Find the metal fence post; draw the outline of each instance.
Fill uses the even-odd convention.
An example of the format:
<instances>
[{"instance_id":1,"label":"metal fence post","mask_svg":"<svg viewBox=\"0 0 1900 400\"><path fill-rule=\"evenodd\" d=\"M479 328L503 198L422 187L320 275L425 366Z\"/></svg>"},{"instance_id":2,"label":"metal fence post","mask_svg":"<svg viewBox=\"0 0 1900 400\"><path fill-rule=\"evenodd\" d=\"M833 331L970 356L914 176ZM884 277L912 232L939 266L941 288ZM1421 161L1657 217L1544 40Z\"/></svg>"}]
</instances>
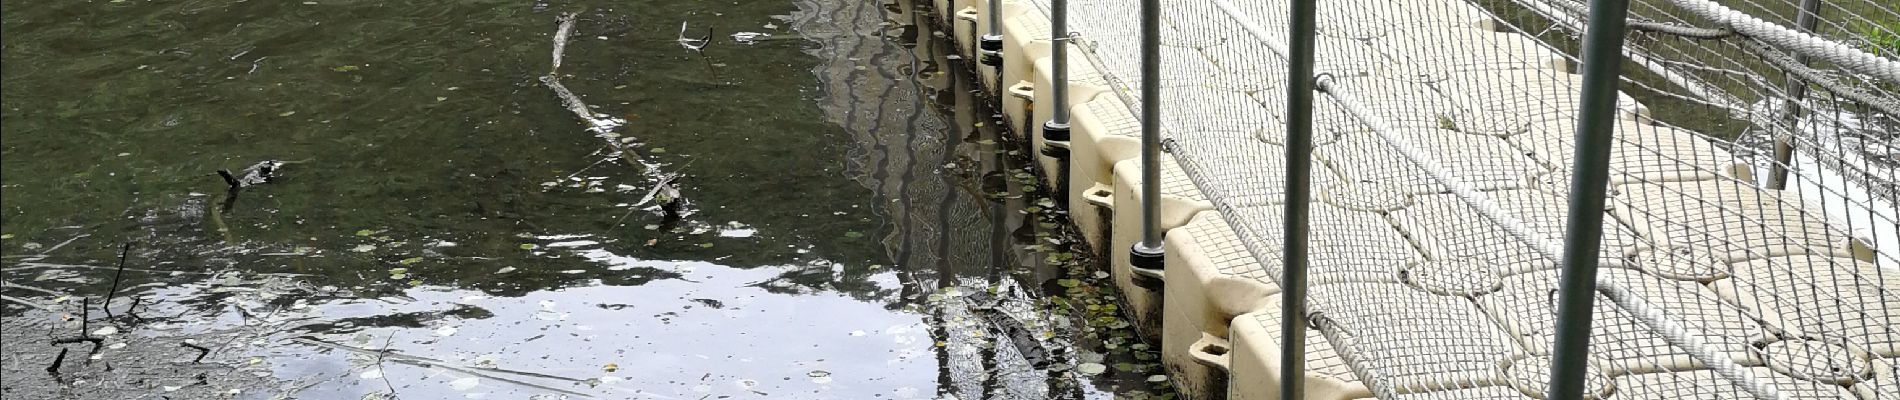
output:
<instances>
[{"instance_id":1,"label":"metal fence post","mask_svg":"<svg viewBox=\"0 0 1900 400\"><path fill-rule=\"evenodd\" d=\"M1774 161L1771 165L1771 187L1778 190L1786 188L1788 175L1794 152L1793 131L1798 131L1801 114L1800 103L1806 92L1806 83L1789 73L1785 78L1785 90L1788 96L1784 103L1784 123L1788 124L1790 132L1777 134L1773 152ZM1802 32L1812 32L1818 24L1818 16L1820 0L1803 0L1796 19L1797 29ZM1806 52L1793 52L1794 62L1806 66L1809 58Z\"/></svg>"},{"instance_id":2,"label":"metal fence post","mask_svg":"<svg viewBox=\"0 0 1900 400\"><path fill-rule=\"evenodd\" d=\"M1583 81L1575 136L1576 156L1573 164L1562 262L1550 384L1546 398L1553 400L1582 400L1586 387L1593 301L1597 292L1596 279L1609 172L1608 168L1615 125L1619 79L1629 0L1593 0L1582 50Z\"/></svg>"},{"instance_id":3,"label":"metal fence post","mask_svg":"<svg viewBox=\"0 0 1900 400\"><path fill-rule=\"evenodd\" d=\"M1070 113L1068 101L1068 66L1067 45L1069 41L1069 34L1067 28L1067 0L1051 0L1051 46L1052 83L1051 118L1043 125L1043 138L1046 146L1043 150L1044 155L1060 158L1066 156L1067 143L1070 139Z\"/></svg>"},{"instance_id":4,"label":"metal fence post","mask_svg":"<svg viewBox=\"0 0 1900 400\"><path fill-rule=\"evenodd\" d=\"M1051 89L1051 109L1055 111L1043 125L1043 142L1068 142L1070 135L1068 127L1068 66L1068 0L1049 0L1049 57L1053 57L1049 63L1049 74Z\"/></svg>"},{"instance_id":5,"label":"metal fence post","mask_svg":"<svg viewBox=\"0 0 1900 400\"><path fill-rule=\"evenodd\" d=\"M1159 20L1160 0L1141 0L1141 155L1142 159L1141 216L1142 225L1141 240L1130 248L1130 263L1132 267L1151 270L1158 270L1164 267L1164 250L1159 225L1160 183L1160 134L1161 102L1160 95Z\"/></svg>"},{"instance_id":6,"label":"metal fence post","mask_svg":"<svg viewBox=\"0 0 1900 400\"><path fill-rule=\"evenodd\" d=\"M998 68L998 76L1000 81L1000 69L1003 63L1002 52L1003 48L1002 37L1000 30L1001 26L1000 16L1001 12L1001 0L988 0L987 4L988 8L986 17L988 24L988 28L985 34L979 38L979 48L981 52L981 64ZM999 91L1003 84L998 82Z\"/></svg>"},{"instance_id":7,"label":"metal fence post","mask_svg":"<svg viewBox=\"0 0 1900 400\"><path fill-rule=\"evenodd\" d=\"M1286 127L1286 199L1284 211L1284 238L1281 315L1282 349L1280 363L1283 367L1279 391L1281 399L1296 400L1304 399L1306 352L1304 348L1308 327L1306 316L1308 233L1313 118L1312 111L1315 94L1316 0L1295 0L1291 2L1288 80L1288 105Z\"/></svg>"}]
</instances>

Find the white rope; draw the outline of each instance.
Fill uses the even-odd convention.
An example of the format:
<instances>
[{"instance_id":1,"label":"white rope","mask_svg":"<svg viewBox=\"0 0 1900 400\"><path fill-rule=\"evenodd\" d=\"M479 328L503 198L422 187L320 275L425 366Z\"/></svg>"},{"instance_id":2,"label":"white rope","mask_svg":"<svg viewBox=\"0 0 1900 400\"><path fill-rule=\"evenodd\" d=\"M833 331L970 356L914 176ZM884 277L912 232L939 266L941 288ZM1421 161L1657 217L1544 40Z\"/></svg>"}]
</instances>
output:
<instances>
[{"instance_id":1,"label":"white rope","mask_svg":"<svg viewBox=\"0 0 1900 400\"><path fill-rule=\"evenodd\" d=\"M1672 4L1731 29L1743 35L1863 73L1871 75L1878 79L1890 82L1900 82L1900 61L1888 59L1857 49L1849 45L1781 26L1707 0L1669 0Z\"/></svg>"},{"instance_id":2,"label":"white rope","mask_svg":"<svg viewBox=\"0 0 1900 400\"><path fill-rule=\"evenodd\" d=\"M1689 351L1690 355L1710 368L1719 375L1738 384L1757 399L1766 400L1783 400L1788 399L1773 386L1763 383L1748 370L1704 344L1685 327L1672 320L1661 310L1651 306L1647 301L1610 281L1598 280L1596 290L1621 308L1630 312L1641 322L1649 327L1651 331L1659 333L1671 344Z\"/></svg>"},{"instance_id":3,"label":"white rope","mask_svg":"<svg viewBox=\"0 0 1900 400\"><path fill-rule=\"evenodd\" d=\"M1243 13L1230 3L1224 0L1209 0L1221 11L1243 29L1265 44L1267 48L1283 58L1288 57L1289 51L1273 39L1266 29L1248 18L1243 17Z\"/></svg>"}]
</instances>

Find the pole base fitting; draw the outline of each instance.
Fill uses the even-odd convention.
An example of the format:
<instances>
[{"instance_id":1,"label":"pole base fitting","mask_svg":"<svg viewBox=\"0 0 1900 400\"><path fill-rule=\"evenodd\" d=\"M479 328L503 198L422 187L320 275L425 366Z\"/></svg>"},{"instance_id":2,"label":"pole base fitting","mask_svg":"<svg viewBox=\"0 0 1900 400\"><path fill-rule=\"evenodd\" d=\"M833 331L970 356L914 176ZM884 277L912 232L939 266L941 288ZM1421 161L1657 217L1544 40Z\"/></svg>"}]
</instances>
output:
<instances>
[{"instance_id":1,"label":"pole base fitting","mask_svg":"<svg viewBox=\"0 0 1900 400\"><path fill-rule=\"evenodd\" d=\"M1059 125L1052 121L1048 121L1043 126L1042 136L1044 141L1057 142L1067 142L1071 140L1070 125L1066 124Z\"/></svg>"},{"instance_id":2,"label":"pole base fitting","mask_svg":"<svg viewBox=\"0 0 1900 400\"><path fill-rule=\"evenodd\" d=\"M1003 44L1001 35L984 35L979 38L979 49L982 56L981 59L982 64L994 67L1000 67L1003 62L1002 56Z\"/></svg>"},{"instance_id":3,"label":"pole base fitting","mask_svg":"<svg viewBox=\"0 0 1900 400\"><path fill-rule=\"evenodd\" d=\"M997 35L987 34L979 37L979 49L985 51L999 52L1003 50L1002 35Z\"/></svg>"},{"instance_id":4,"label":"pole base fitting","mask_svg":"<svg viewBox=\"0 0 1900 400\"><path fill-rule=\"evenodd\" d=\"M1165 254L1162 248L1158 247L1151 249L1144 248L1141 243L1137 243L1130 248L1129 261L1135 284L1144 288L1159 289L1164 285Z\"/></svg>"},{"instance_id":5,"label":"pole base fitting","mask_svg":"<svg viewBox=\"0 0 1900 400\"><path fill-rule=\"evenodd\" d=\"M1071 152L1067 142L1063 142L1045 141L1045 146L1040 149L1039 153L1044 156L1059 159L1066 159L1070 156Z\"/></svg>"}]
</instances>

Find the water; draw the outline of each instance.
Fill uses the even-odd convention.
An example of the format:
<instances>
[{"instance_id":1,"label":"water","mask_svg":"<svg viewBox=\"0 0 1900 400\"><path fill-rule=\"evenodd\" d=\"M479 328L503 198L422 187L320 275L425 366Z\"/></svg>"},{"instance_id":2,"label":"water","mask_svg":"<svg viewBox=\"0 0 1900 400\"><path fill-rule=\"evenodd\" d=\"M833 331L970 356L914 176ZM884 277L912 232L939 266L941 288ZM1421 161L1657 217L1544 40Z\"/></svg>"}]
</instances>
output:
<instances>
[{"instance_id":1,"label":"water","mask_svg":"<svg viewBox=\"0 0 1900 400\"><path fill-rule=\"evenodd\" d=\"M740 2L474 1L420 4L339 1L33 2L4 0L0 81L0 230L6 295L0 389L7 398L560 398L1166 398L1154 356L1114 314L1114 293L1074 250L1057 211L1024 174L1023 150L999 136L975 89L913 4L827 0ZM605 147L538 79L550 69L551 38L560 12L581 13L560 70L562 82L605 115L623 119L634 155L682 179L685 217L674 221L641 200L653 182ZM216 169L238 170L266 159L288 162L273 181L229 194ZM52 344L81 334L102 339L96 354L87 343ZM114 278L121 243L132 243L122 278ZM729 36L739 31L770 34L746 45ZM709 36L713 41L698 52L677 40ZM54 374L45 371L63 347L69 353Z\"/></svg>"}]
</instances>

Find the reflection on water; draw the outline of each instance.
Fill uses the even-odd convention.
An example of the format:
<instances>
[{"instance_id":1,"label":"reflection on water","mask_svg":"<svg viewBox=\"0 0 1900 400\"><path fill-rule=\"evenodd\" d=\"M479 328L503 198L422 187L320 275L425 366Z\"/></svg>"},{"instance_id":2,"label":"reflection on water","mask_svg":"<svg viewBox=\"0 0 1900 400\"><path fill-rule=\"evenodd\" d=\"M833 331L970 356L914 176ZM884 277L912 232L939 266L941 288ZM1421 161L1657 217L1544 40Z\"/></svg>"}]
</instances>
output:
<instances>
[{"instance_id":1,"label":"reflection on water","mask_svg":"<svg viewBox=\"0 0 1900 400\"><path fill-rule=\"evenodd\" d=\"M1154 354L1128 342L1127 325L1082 304L1113 304L1112 290L1096 288L1070 254L1055 211L1023 174L1022 149L999 139L972 86L913 4L842 1L623 4L600 1L549 2L479 1L422 6L359 2L5 2L0 104L0 217L4 304L0 389L6 398L722 398L1090 398L1147 396ZM603 114L627 120L639 152L684 179L691 215L673 222L639 199L650 189L640 172L618 162L535 78L546 71L556 12L583 11L561 69L563 82ZM230 195L215 170L237 170L267 159L287 162L273 180ZM713 42L696 51L679 46L679 22L713 29ZM1082 364L1115 365L1105 376L1071 372ZM118 269L121 242L133 245Z\"/></svg>"}]
</instances>

